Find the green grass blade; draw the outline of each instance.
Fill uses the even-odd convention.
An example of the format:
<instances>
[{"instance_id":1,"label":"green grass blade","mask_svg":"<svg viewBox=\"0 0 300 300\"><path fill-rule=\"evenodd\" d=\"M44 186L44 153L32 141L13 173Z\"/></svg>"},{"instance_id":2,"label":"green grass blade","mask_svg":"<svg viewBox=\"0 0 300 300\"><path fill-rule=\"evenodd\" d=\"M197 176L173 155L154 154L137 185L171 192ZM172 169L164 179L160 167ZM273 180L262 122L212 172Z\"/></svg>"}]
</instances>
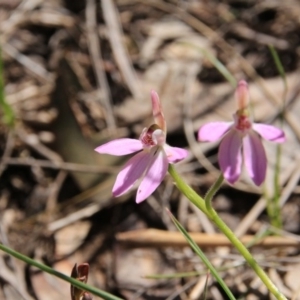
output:
<instances>
[{"instance_id":1,"label":"green grass blade","mask_svg":"<svg viewBox=\"0 0 300 300\"><path fill-rule=\"evenodd\" d=\"M237 86L237 82L233 75L230 72L223 63L219 61L216 57L205 49L190 43L184 42L186 43L180 43L194 48L195 48L201 52L212 64L223 76L233 87L236 87Z\"/></svg>"},{"instance_id":2,"label":"green grass blade","mask_svg":"<svg viewBox=\"0 0 300 300\"><path fill-rule=\"evenodd\" d=\"M281 189L280 184L280 165L282 153L282 147L279 143L276 148L276 161L274 175L274 195L270 200L269 198L268 204L267 211L272 225L277 228L282 228L282 221L280 205L279 201L280 199L280 193ZM273 59L278 72L281 77L283 81L284 89L283 98L283 102L281 110L279 117L280 118L281 128L283 127L284 118L285 104L288 88L285 71L278 54L275 48L271 45L269 45L269 49L271 53Z\"/></svg>"},{"instance_id":3,"label":"green grass blade","mask_svg":"<svg viewBox=\"0 0 300 300\"><path fill-rule=\"evenodd\" d=\"M204 291L202 299L205 300L207 299L208 287L208 282L210 274L208 271L205 283Z\"/></svg>"},{"instance_id":4,"label":"green grass blade","mask_svg":"<svg viewBox=\"0 0 300 300\"><path fill-rule=\"evenodd\" d=\"M59 278L69 283L78 288L91 293L106 300L122 300L122 299L104 291L95 288L91 286L66 275L55 270L50 267L40 263L10 248L5 246L2 244L0 244L0 250L1 250L10 255L28 264L36 267L41 270Z\"/></svg>"},{"instance_id":5,"label":"green grass blade","mask_svg":"<svg viewBox=\"0 0 300 300\"><path fill-rule=\"evenodd\" d=\"M151 279L166 279L183 278L201 276L207 274L207 271L202 270L204 271L199 271L183 272L179 273L161 274L151 274L144 277L144 278ZM234 263L233 263L219 267L217 269L218 272L225 271L231 269L236 268L240 266L245 264L245 262L244 261L240 262L241 261Z\"/></svg>"},{"instance_id":6,"label":"green grass blade","mask_svg":"<svg viewBox=\"0 0 300 300\"><path fill-rule=\"evenodd\" d=\"M285 71L278 54L273 45L270 45L268 46L270 51L275 64L279 74L282 78L284 83L285 89L287 89L287 83Z\"/></svg>"},{"instance_id":7,"label":"green grass blade","mask_svg":"<svg viewBox=\"0 0 300 300\"><path fill-rule=\"evenodd\" d=\"M235 87L237 86L237 82L233 75L230 72L222 62L220 61L213 55L206 50L204 49L200 49L200 50L203 54L214 66L223 76L233 87Z\"/></svg>"},{"instance_id":8,"label":"green grass blade","mask_svg":"<svg viewBox=\"0 0 300 300\"><path fill-rule=\"evenodd\" d=\"M9 126L13 127L15 118L14 113L11 107L6 101L5 99L4 86L3 67L2 54L1 47L0 49L0 109L2 110L3 116L3 122Z\"/></svg>"},{"instance_id":9,"label":"green grass blade","mask_svg":"<svg viewBox=\"0 0 300 300\"><path fill-rule=\"evenodd\" d=\"M232 293L218 273L218 272L210 262L203 252L193 240L187 232L175 217L168 211L172 220L179 231L180 231L196 254L198 255L208 269L218 282L223 289L227 295L231 300L236 300L236 299Z\"/></svg>"}]
</instances>

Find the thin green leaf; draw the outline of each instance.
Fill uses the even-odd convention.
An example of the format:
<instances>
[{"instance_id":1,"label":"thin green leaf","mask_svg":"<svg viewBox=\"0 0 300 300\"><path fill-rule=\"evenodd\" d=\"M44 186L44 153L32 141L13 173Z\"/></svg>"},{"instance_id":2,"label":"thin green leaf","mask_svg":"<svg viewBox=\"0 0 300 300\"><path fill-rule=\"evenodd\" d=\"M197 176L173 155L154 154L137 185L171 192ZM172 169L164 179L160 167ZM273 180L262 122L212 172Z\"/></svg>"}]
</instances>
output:
<instances>
[{"instance_id":1,"label":"thin green leaf","mask_svg":"<svg viewBox=\"0 0 300 300\"><path fill-rule=\"evenodd\" d=\"M281 187L280 184L280 165L282 153L282 147L279 143L276 148L276 161L274 175L274 195L268 202L267 211L272 225L278 228L282 228L282 221L280 203L279 204ZM281 127L283 127L285 107L286 96L287 94L288 88L285 71L278 54L274 47L271 45L268 46L270 51L277 69L283 81L284 88L283 97L283 102L280 114Z\"/></svg>"},{"instance_id":2,"label":"thin green leaf","mask_svg":"<svg viewBox=\"0 0 300 300\"><path fill-rule=\"evenodd\" d=\"M1 47L0 49L0 107L3 113L3 122L8 125L11 126L13 126L15 118L14 113L10 105L6 102L5 98L4 87L3 69L3 65Z\"/></svg>"},{"instance_id":3,"label":"thin green leaf","mask_svg":"<svg viewBox=\"0 0 300 300\"><path fill-rule=\"evenodd\" d=\"M203 296L203 300L206 300L207 298L208 286L208 282L210 274L208 271L205 283L204 291Z\"/></svg>"},{"instance_id":4,"label":"thin green leaf","mask_svg":"<svg viewBox=\"0 0 300 300\"><path fill-rule=\"evenodd\" d=\"M233 87L236 87L237 83L236 79L234 77L222 62L221 62L212 54L205 49L197 46L193 44L184 42L186 43L181 43L197 49L214 65L214 66L223 76Z\"/></svg>"},{"instance_id":5,"label":"thin green leaf","mask_svg":"<svg viewBox=\"0 0 300 300\"><path fill-rule=\"evenodd\" d=\"M236 87L237 83L236 79L234 77L222 62L221 62L213 55L206 50L204 49L200 49L200 50L203 54L214 66L224 77L233 87Z\"/></svg>"},{"instance_id":6,"label":"thin green leaf","mask_svg":"<svg viewBox=\"0 0 300 300\"><path fill-rule=\"evenodd\" d=\"M232 293L218 273L218 272L210 262L203 252L193 240L187 232L175 217L168 211L172 220L173 221L175 225L185 238L189 244L190 246L199 257L210 271L211 273L215 278L223 289L227 295L231 300L236 300L236 299Z\"/></svg>"},{"instance_id":7,"label":"thin green leaf","mask_svg":"<svg viewBox=\"0 0 300 300\"><path fill-rule=\"evenodd\" d=\"M195 271L191 272L185 272L169 274L153 274L145 276L144 278L149 279L168 279L181 278L194 277L202 275L203 275L207 272L200 272Z\"/></svg>"},{"instance_id":8,"label":"thin green leaf","mask_svg":"<svg viewBox=\"0 0 300 300\"><path fill-rule=\"evenodd\" d=\"M270 45L268 46L274 61L277 69L284 82L285 88L287 88L287 83L285 71L280 59L277 52L274 47L273 45Z\"/></svg>"},{"instance_id":9,"label":"thin green leaf","mask_svg":"<svg viewBox=\"0 0 300 300\"><path fill-rule=\"evenodd\" d=\"M201 276L207 274L207 271L205 270L202 271L183 272L179 273L161 274L151 274L144 277L144 278L151 279L164 279L183 278ZM243 261L238 261L238 262L220 267L217 268L218 273L219 272L229 270L240 266L246 263Z\"/></svg>"},{"instance_id":10,"label":"thin green leaf","mask_svg":"<svg viewBox=\"0 0 300 300\"><path fill-rule=\"evenodd\" d=\"M1 250L14 257L28 264L36 267L41 270L57 277L69 283L78 288L91 293L106 300L122 300L122 298L117 297L104 291L95 288L89 285L70 277L55 270L50 267L40 263L14 250L1 244L0 245L0 250Z\"/></svg>"}]
</instances>

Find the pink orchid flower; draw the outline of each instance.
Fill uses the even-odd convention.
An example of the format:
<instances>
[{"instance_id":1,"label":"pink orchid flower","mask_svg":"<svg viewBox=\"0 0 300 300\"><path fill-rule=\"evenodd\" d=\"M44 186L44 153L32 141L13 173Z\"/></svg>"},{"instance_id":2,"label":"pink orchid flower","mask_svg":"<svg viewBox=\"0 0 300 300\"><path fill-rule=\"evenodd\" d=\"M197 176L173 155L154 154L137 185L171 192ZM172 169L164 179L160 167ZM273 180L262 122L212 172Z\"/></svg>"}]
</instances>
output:
<instances>
[{"instance_id":1,"label":"pink orchid flower","mask_svg":"<svg viewBox=\"0 0 300 300\"><path fill-rule=\"evenodd\" d=\"M245 166L251 178L256 185L260 186L266 177L267 161L266 154L260 137L273 142L281 143L285 141L285 133L280 129L270 125L255 123L251 122L248 111L249 98L248 85L244 80L239 82L236 92L236 97L238 105L238 110L233 116L234 122L213 122L203 125L198 132L198 140L213 142L222 139L219 147L218 158L220 168L225 178L229 183L234 184L240 176L242 167L242 156L243 156Z\"/></svg>"},{"instance_id":2,"label":"pink orchid flower","mask_svg":"<svg viewBox=\"0 0 300 300\"><path fill-rule=\"evenodd\" d=\"M169 163L175 163L184 159L189 153L185 150L180 148L172 147L166 144L166 122L161 107L158 95L155 91L151 91L151 97L153 110L153 114L155 123L148 128L144 128L139 139L133 139L127 138L117 139L100 146L94 150L102 154L108 154L120 156L129 154L140 151L128 161L119 173L113 188L113 195L117 197L122 195L132 188L136 181L140 178L142 179L137 191L136 200L137 204L141 202L151 195L162 182L168 170Z\"/></svg>"}]
</instances>

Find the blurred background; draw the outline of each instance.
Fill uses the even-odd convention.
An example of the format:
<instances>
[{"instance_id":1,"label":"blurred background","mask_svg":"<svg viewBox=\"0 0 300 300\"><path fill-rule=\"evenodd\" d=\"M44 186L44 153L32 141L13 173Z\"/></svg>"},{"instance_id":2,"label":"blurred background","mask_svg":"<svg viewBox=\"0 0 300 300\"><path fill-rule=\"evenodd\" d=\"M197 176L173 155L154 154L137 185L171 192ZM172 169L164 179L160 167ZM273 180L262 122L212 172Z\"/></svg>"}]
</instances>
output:
<instances>
[{"instance_id":1,"label":"blurred background","mask_svg":"<svg viewBox=\"0 0 300 300\"><path fill-rule=\"evenodd\" d=\"M230 121L236 109L234 92L237 81L243 78L249 82L252 116L255 121L283 126L288 140L281 148L271 143L265 143L269 162L266 183L261 187L254 186L246 173L233 187L225 183L212 202L226 223L240 236L248 234L252 243L266 235L281 235L281 243L252 247L251 251L275 283L289 299L300 299L300 256L299 252L300 214L299 184L300 172L299 142L300 136L300 78L299 74L300 36L300 3L296 0L229 0L225 1L209 0L101 0L0 0L0 37L3 85L0 80L0 100L2 121L0 125L0 238L1 242L70 276L74 263L90 263L89 283L126 299L227 299L222 291L193 252L182 240L180 234L170 237L176 230L165 210L169 208L189 232L202 235L198 243L217 268L221 268L223 278L238 299L270 299L266 289L246 265L241 257L218 233L217 229L177 191L170 177L142 204L135 204L135 189L120 198L112 198L111 190L117 174L127 158L98 155L93 148L112 139L123 137L137 138L144 127L153 124L150 93L153 88L160 96L168 126L168 141L170 145L190 149L190 156L176 167L183 178L203 196L219 174L217 160L217 144L197 143L196 136L197 129L207 121ZM68 284L0 253L0 299L70 299ZM216 234L213 245L206 241L206 235ZM159 244L159 238L165 241L163 247ZM151 275L161 275L156 278L145 278ZM139 241L146 237L143 246Z\"/></svg>"}]
</instances>

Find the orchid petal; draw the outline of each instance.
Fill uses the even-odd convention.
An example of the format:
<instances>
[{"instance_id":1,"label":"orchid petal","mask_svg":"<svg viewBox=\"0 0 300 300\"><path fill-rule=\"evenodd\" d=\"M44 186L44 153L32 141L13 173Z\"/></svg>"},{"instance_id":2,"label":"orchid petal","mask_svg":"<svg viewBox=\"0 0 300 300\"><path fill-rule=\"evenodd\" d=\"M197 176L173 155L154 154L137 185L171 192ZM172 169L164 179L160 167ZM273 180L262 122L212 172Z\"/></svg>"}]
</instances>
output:
<instances>
[{"instance_id":1,"label":"orchid petal","mask_svg":"<svg viewBox=\"0 0 300 300\"><path fill-rule=\"evenodd\" d=\"M265 151L261 141L259 137L256 133L252 131L245 138L244 136L243 144L244 160L246 168L250 176L253 181L257 186L261 185L264 180L266 176L267 160Z\"/></svg>"},{"instance_id":2,"label":"orchid petal","mask_svg":"<svg viewBox=\"0 0 300 300\"><path fill-rule=\"evenodd\" d=\"M160 185L164 178L167 172L168 168L168 160L165 152L161 149L159 149L151 159L151 161L143 179L138 189L136 199L136 203L140 203L152 194L156 188Z\"/></svg>"},{"instance_id":3,"label":"orchid petal","mask_svg":"<svg viewBox=\"0 0 300 300\"><path fill-rule=\"evenodd\" d=\"M252 126L253 130L254 130L259 133L260 136L265 139L274 142L281 143L285 141L285 136L284 132L280 129L274 126L270 125L254 123Z\"/></svg>"},{"instance_id":4,"label":"orchid petal","mask_svg":"<svg viewBox=\"0 0 300 300\"><path fill-rule=\"evenodd\" d=\"M128 191L134 184L138 178L142 176L142 175L145 171L150 163L152 154L148 152L142 151L131 158L125 165L119 173L116 179L113 189L113 195L116 197L120 196Z\"/></svg>"},{"instance_id":5,"label":"orchid petal","mask_svg":"<svg viewBox=\"0 0 300 300\"><path fill-rule=\"evenodd\" d=\"M167 160L168 158L169 163L176 163L186 158L187 157L189 152L187 150L180 148L176 147L172 147L168 145L166 145L165 144L164 149L167 155Z\"/></svg>"},{"instance_id":6,"label":"orchid petal","mask_svg":"<svg viewBox=\"0 0 300 300\"><path fill-rule=\"evenodd\" d=\"M107 154L119 156L130 154L138 151L144 148L141 142L142 141L135 139L123 138L121 139L117 139L104 144L96 148L95 151L96 151L102 154Z\"/></svg>"},{"instance_id":7,"label":"orchid petal","mask_svg":"<svg viewBox=\"0 0 300 300\"><path fill-rule=\"evenodd\" d=\"M233 124L232 122L210 122L201 126L198 132L198 139L199 141L208 142L213 142L218 140L224 136L229 130Z\"/></svg>"},{"instance_id":8,"label":"orchid petal","mask_svg":"<svg viewBox=\"0 0 300 300\"><path fill-rule=\"evenodd\" d=\"M235 183L238 179L241 173L242 161L241 148L242 142L242 138L236 130L231 130L223 139L220 144L218 156L219 162L220 167L226 180L231 184Z\"/></svg>"},{"instance_id":9,"label":"orchid petal","mask_svg":"<svg viewBox=\"0 0 300 300\"><path fill-rule=\"evenodd\" d=\"M151 93L152 107L153 111L153 115L155 123L156 124L160 127L160 129L166 132L166 122L163 114L162 109L160 102L159 97L156 91L152 90Z\"/></svg>"}]
</instances>

